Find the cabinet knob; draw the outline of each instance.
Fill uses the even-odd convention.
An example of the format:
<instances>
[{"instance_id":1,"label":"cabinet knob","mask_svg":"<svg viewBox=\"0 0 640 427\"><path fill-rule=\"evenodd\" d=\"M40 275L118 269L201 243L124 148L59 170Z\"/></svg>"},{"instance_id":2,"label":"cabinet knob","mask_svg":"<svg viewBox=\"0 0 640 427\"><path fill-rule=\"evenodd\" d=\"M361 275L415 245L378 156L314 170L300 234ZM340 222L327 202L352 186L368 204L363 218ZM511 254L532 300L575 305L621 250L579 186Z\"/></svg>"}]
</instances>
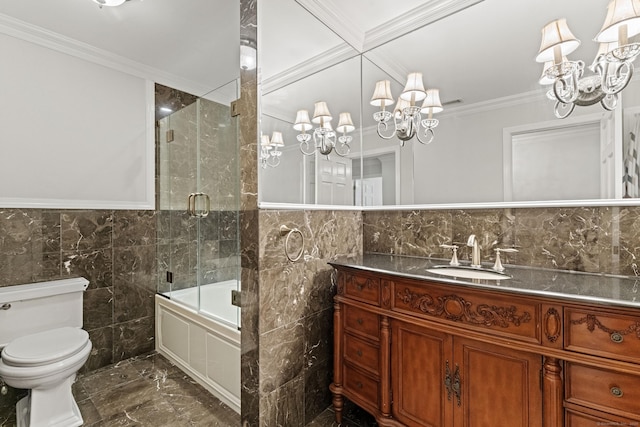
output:
<instances>
[{"instance_id":1,"label":"cabinet knob","mask_svg":"<svg viewBox=\"0 0 640 427\"><path fill-rule=\"evenodd\" d=\"M624 393L623 392L619 387L615 387L615 386L610 389L611 394L616 397L622 397Z\"/></svg>"},{"instance_id":2,"label":"cabinet knob","mask_svg":"<svg viewBox=\"0 0 640 427\"><path fill-rule=\"evenodd\" d=\"M363 353L362 354L362 350L358 349L360 350L357 350L356 354L360 357L362 357Z\"/></svg>"},{"instance_id":3,"label":"cabinet knob","mask_svg":"<svg viewBox=\"0 0 640 427\"><path fill-rule=\"evenodd\" d=\"M361 382L357 382L356 385L359 389L362 389L363 387L363 383Z\"/></svg>"},{"instance_id":4,"label":"cabinet knob","mask_svg":"<svg viewBox=\"0 0 640 427\"><path fill-rule=\"evenodd\" d=\"M613 332L610 337L613 342L616 343L622 343L624 339L623 335L617 332Z\"/></svg>"},{"instance_id":5,"label":"cabinet knob","mask_svg":"<svg viewBox=\"0 0 640 427\"><path fill-rule=\"evenodd\" d=\"M356 287L358 291L362 291L363 289L363 285L361 284L357 284Z\"/></svg>"},{"instance_id":6,"label":"cabinet knob","mask_svg":"<svg viewBox=\"0 0 640 427\"><path fill-rule=\"evenodd\" d=\"M358 318L357 321L358 324L361 325L363 324L363 320L362 318Z\"/></svg>"}]
</instances>

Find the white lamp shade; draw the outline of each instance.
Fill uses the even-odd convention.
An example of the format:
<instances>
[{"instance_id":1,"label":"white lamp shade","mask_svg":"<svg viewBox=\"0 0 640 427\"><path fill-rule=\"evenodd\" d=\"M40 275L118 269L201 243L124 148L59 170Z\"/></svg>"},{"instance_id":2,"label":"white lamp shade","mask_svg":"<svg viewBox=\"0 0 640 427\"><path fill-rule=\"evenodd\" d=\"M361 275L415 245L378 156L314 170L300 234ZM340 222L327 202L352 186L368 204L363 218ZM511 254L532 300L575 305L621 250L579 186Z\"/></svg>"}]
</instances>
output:
<instances>
[{"instance_id":1,"label":"white lamp shade","mask_svg":"<svg viewBox=\"0 0 640 427\"><path fill-rule=\"evenodd\" d=\"M399 97L407 101L412 101L416 102L421 101L426 97L426 94L422 78L422 73L418 72L408 74L407 82L403 91Z\"/></svg>"},{"instance_id":2,"label":"white lamp shade","mask_svg":"<svg viewBox=\"0 0 640 427\"><path fill-rule=\"evenodd\" d=\"M272 134L271 141L271 145L275 147L281 147L285 145L284 142L282 133L278 131L274 131Z\"/></svg>"},{"instance_id":3,"label":"white lamp shade","mask_svg":"<svg viewBox=\"0 0 640 427\"><path fill-rule=\"evenodd\" d=\"M403 99L399 97L395 107L393 113L396 118L401 118L403 110L406 108L411 106L411 105L410 101Z\"/></svg>"},{"instance_id":4,"label":"white lamp shade","mask_svg":"<svg viewBox=\"0 0 640 427\"><path fill-rule=\"evenodd\" d=\"M118 6L123 4L126 0L93 0L93 1L101 6Z\"/></svg>"},{"instance_id":5,"label":"white lamp shade","mask_svg":"<svg viewBox=\"0 0 640 427\"><path fill-rule=\"evenodd\" d=\"M336 127L336 131L342 133L347 133L351 132L356 128L353 124L351 116L349 112L344 112L340 113L338 126Z\"/></svg>"},{"instance_id":6,"label":"white lamp shade","mask_svg":"<svg viewBox=\"0 0 640 427\"><path fill-rule=\"evenodd\" d=\"M299 110L296 115L295 124L294 122L293 128L298 131L304 132L313 128L310 120L308 110Z\"/></svg>"},{"instance_id":7,"label":"white lamp shade","mask_svg":"<svg viewBox=\"0 0 640 427\"><path fill-rule=\"evenodd\" d=\"M619 31L620 27L626 26L626 34L628 38L640 33L640 0L612 0L608 6L607 15L602 28L596 36L594 40L601 43L606 42L618 42Z\"/></svg>"},{"instance_id":8,"label":"white lamp shade","mask_svg":"<svg viewBox=\"0 0 640 427\"><path fill-rule=\"evenodd\" d=\"M390 84L390 80L384 80L382 81L378 81L375 88L374 93L371 99L370 104L377 107L382 107L393 104L394 101L391 93Z\"/></svg>"},{"instance_id":9,"label":"white lamp shade","mask_svg":"<svg viewBox=\"0 0 640 427\"><path fill-rule=\"evenodd\" d=\"M262 135L261 138L261 148L264 149L269 150L272 148L270 140L268 135Z\"/></svg>"},{"instance_id":10,"label":"white lamp shade","mask_svg":"<svg viewBox=\"0 0 640 427\"><path fill-rule=\"evenodd\" d=\"M542 63L554 60L554 49L559 47L561 56L567 56L579 47L580 41L572 34L567 25L566 19L562 18L549 23L542 28L542 40L539 52L535 60Z\"/></svg>"},{"instance_id":11,"label":"white lamp shade","mask_svg":"<svg viewBox=\"0 0 640 427\"><path fill-rule=\"evenodd\" d=\"M439 89L430 89L426 91L426 97L421 108L421 113L438 113L444 111L440 100L439 93Z\"/></svg>"},{"instance_id":12,"label":"white lamp shade","mask_svg":"<svg viewBox=\"0 0 640 427\"><path fill-rule=\"evenodd\" d=\"M332 117L330 113L326 102L322 101L315 103L314 113L312 121L314 123L320 123L332 121Z\"/></svg>"}]
</instances>

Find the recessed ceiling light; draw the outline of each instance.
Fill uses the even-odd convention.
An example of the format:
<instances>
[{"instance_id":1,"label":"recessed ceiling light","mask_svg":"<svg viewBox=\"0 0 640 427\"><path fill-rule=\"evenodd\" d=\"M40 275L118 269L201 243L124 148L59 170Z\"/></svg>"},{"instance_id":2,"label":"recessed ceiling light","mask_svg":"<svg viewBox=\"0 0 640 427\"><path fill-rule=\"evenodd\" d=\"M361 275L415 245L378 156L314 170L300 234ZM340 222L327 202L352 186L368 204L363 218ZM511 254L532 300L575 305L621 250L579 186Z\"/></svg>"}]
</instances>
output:
<instances>
[{"instance_id":1,"label":"recessed ceiling light","mask_svg":"<svg viewBox=\"0 0 640 427\"><path fill-rule=\"evenodd\" d=\"M123 4L126 0L92 0L100 6L118 6Z\"/></svg>"}]
</instances>

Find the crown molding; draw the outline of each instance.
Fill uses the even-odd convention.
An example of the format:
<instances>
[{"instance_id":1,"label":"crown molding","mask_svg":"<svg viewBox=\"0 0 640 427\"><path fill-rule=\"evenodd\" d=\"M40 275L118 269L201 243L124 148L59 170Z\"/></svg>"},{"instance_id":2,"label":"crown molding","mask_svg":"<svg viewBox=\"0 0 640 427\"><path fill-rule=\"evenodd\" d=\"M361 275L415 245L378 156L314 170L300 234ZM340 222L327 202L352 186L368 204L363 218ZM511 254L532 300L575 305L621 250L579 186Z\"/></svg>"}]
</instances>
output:
<instances>
[{"instance_id":1,"label":"crown molding","mask_svg":"<svg viewBox=\"0 0 640 427\"><path fill-rule=\"evenodd\" d=\"M411 70L406 69L395 62L391 60L380 52L374 51L367 52L364 56L369 60L376 66L382 70L401 85L403 85L403 87L406 82L407 76Z\"/></svg>"},{"instance_id":2,"label":"crown molding","mask_svg":"<svg viewBox=\"0 0 640 427\"><path fill-rule=\"evenodd\" d=\"M0 33L66 54L128 74L182 90L200 96L212 90L201 84L143 64L76 40L0 13Z\"/></svg>"},{"instance_id":3,"label":"crown molding","mask_svg":"<svg viewBox=\"0 0 640 427\"><path fill-rule=\"evenodd\" d=\"M536 90L508 96L456 107L452 107L439 115L439 117L455 116L474 114L512 107L535 102L539 102L546 99L546 92L539 90Z\"/></svg>"},{"instance_id":4,"label":"crown molding","mask_svg":"<svg viewBox=\"0 0 640 427\"><path fill-rule=\"evenodd\" d=\"M411 32L417 29L446 17L483 1L484 0L430 0L408 12L400 16L394 18L381 25L366 31L362 51L368 51L372 49Z\"/></svg>"},{"instance_id":5,"label":"crown molding","mask_svg":"<svg viewBox=\"0 0 640 427\"><path fill-rule=\"evenodd\" d=\"M365 42L365 32L363 29L355 28L353 22L345 17L341 10L339 3L332 0L296 0L296 2L314 16L351 46L361 53Z\"/></svg>"},{"instance_id":6,"label":"crown molding","mask_svg":"<svg viewBox=\"0 0 640 427\"><path fill-rule=\"evenodd\" d=\"M261 89L262 95L267 94L320 71L342 62L355 56L353 49L349 44L344 43L311 58L298 65L285 70L273 76L266 78L261 81Z\"/></svg>"}]
</instances>

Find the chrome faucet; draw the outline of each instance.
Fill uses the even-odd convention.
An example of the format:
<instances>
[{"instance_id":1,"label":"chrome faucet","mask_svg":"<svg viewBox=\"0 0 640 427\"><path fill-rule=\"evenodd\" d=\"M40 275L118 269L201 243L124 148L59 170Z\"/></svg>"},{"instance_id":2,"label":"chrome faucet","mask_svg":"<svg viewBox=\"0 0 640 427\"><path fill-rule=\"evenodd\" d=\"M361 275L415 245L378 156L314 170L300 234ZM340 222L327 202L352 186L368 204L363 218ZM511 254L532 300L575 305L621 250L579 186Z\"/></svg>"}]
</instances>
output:
<instances>
[{"instance_id":1,"label":"chrome faucet","mask_svg":"<svg viewBox=\"0 0 640 427\"><path fill-rule=\"evenodd\" d=\"M478 240L475 235L476 234L471 234L468 239L467 246L472 247L472 256L471 267L481 267L481 260L480 249L479 245Z\"/></svg>"}]
</instances>

